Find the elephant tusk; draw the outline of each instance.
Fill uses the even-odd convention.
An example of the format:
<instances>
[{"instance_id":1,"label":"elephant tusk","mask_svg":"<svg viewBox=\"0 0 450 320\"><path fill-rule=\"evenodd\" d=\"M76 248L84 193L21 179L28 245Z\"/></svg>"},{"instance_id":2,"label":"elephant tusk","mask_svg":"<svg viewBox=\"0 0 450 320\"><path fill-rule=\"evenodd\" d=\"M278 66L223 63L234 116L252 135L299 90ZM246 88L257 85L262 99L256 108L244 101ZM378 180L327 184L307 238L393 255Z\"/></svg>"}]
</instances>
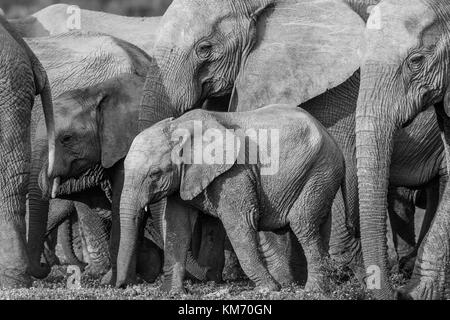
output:
<instances>
[{"instance_id":1,"label":"elephant tusk","mask_svg":"<svg viewBox=\"0 0 450 320\"><path fill-rule=\"evenodd\" d=\"M56 196L58 189L60 185L60 177L56 177L55 179L54 177L53 183L51 195L51 198L56 198Z\"/></svg>"}]
</instances>

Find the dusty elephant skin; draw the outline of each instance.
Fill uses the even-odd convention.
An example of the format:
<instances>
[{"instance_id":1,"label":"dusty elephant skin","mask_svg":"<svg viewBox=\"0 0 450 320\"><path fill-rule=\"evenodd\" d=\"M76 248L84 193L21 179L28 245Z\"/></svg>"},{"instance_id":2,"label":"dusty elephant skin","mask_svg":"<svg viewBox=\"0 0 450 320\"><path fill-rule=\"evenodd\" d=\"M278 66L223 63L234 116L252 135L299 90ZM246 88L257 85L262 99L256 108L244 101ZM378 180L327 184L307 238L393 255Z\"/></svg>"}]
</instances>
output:
<instances>
[{"instance_id":1,"label":"dusty elephant skin","mask_svg":"<svg viewBox=\"0 0 450 320\"><path fill-rule=\"evenodd\" d=\"M448 164L448 114L448 92L449 74L448 70L449 58L449 30L450 4L446 1L420 1L388 0L380 3L372 11L366 31L367 42L361 68L361 83L356 114L356 152L359 184L361 232L364 260L366 267L377 266L381 272L381 287L373 289L377 298L390 299L394 297L393 287L388 278L386 244L386 215L388 182L390 177L389 167L392 161L393 139L400 129L416 118L420 112L434 105L445 148L445 155ZM448 285L449 243L450 221L448 195L449 189L447 185L432 225L419 250L412 277L408 285L398 292L397 297L419 299L436 299L449 297L445 290Z\"/></svg>"},{"instance_id":2,"label":"dusty elephant skin","mask_svg":"<svg viewBox=\"0 0 450 320\"><path fill-rule=\"evenodd\" d=\"M30 130L31 112L35 95L40 93L43 103L43 107L47 128L49 157L50 167L52 167L54 158L54 124L51 94L47 76L39 61L26 44L0 15L0 54L2 58L0 70L1 78L0 98L1 158L0 167L2 172L1 187L1 206L2 210L0 218L0 288L17 287L24 287L30 285L29 263L25 243L25 206L30 160Z\"/></svg>"},{"instance_id":3,"label":"dusty elephant skin","mask_svg":"<svg viewBox=\"0 0 450 320\"><path fill-rule=\"evenodd\" d=\"M155 203L168 196L171 207L166 213L164 279L163 290L182 291L186 257L193 225L199 210L221 220L245 273L262 290L278 290L279 285L270 274L258 252L257 230L274 231L290 226L303 248L308 265L307 289L323 289L323 279L322 271L326 254L326 245L321 233L337 191L344 182L344 160L341 152L335 142L317 121L300 108L283 105L275 105L251 112L226 114L203 111L192 111L175 120L167 119L144 131L135 138L125 161L125 180L120 204L121 238L118 260L118 271L117 286L122 287L131 281L129 275L135 263L136 238L142 221L142 209L149 203ZM225 128L279 130L279 140L267 147L255 141L256 149L267 148L273 152L279 147L279 171L266 174L262 163L236 162L240 151L248 155L245 143L223 143L223 153L218 157L232 156L234 160L219 164L196 163L194 159L206 150L195 141L204 140L208 131L213 129L225 136ZM180 162L173 160L173 154L187 152ZM183 139L176 139L176 133L184 129L188 135ZM202 125L201 129L194 127L199 121ZM277 124L270 120L274 117L278 119ZM200 135L193 136L200 129ZM229 131L233 139L237 137Z\"/></svg>"}]
</instances>

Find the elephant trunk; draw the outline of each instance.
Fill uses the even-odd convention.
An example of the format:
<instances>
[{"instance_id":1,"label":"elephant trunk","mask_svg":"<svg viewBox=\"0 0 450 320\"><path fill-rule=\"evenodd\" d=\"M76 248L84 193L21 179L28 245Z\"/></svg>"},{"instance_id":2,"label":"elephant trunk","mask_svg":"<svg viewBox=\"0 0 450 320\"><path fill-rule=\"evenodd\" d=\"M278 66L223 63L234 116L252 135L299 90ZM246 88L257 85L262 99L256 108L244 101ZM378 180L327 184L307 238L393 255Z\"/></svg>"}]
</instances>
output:
<instances>
[{"instance_id":1,"label":"elephant trunk","mask_svg":"<svg viewBox=\"0 0 450 320\"><path fill-rule=\"evenodd\" d=\"M47 158L44 154L47 152L47 140L42 140L37 142L32 154L29 188L29 224L27 246L29 261L29 273L34 277L40 279L44 278L50 273L50 267L47 265L41 265L40 261L44 246L45 232L46 234L49 205L48 200L43 199L41 190L38 184L39 175L42 167Z\"/></svg>"},{"instance_id":2,"label":"elephant trunk","mask_svg":"<svg viewBox=\"0 0 450 320\"><path fill-rule=\"evenodd\" d=\"M75 208L72 201L68 200L54 200L49 206L49 210L47 226L46 230L45 237L46 238L62 224L66 220L75 212Z\"/></svg>"},{"instance_id":3,"label":"elephant trunk","mask_svg":"<svg viewBox=\"0 0 450 320\"><path fill-rule=\"evenodd\" d=\"M356 152L359 193L361 238L364 263L365 263L368 289L373 289L377 299L389 299L393 297L393 291L388 276L387 241L386 237L387 229L386 221L387 217L387 196L389 181L389 174L393 143L393 139L396 127L395 121L389 117L389 112L394 106L389 96L389 77L380 81L378 76L380 72L379 68L373 68L361 69L362 78L356 116Z\"/></svg>"},{"instance_id":4,"label":"elephant trunk","mask_svg":"<svg viewBox=\"0 0 450 320\"><path fill-rule=\"evenodd\" d=\"M149 67L144 87L144 91L141 103L139 115L139 132L140 132L158 122L167 118L179 116L179 114L172 105L169 98L163 78L164 70L161 70L156 61L153 60Z\"/></svg>"},{"instance_id":5,"label":"elephant trunk","mask_svg":"<svg viewBox=\"0 0 450 320\"><path fill-rule=\"evenodd\" d=\"M117 278L116 287L123 287L136 281L136 264L138 244L138 239L139 231L142 226L142 212L136 197L131 195L135 188L124 187L120 204L120 242L117 263Z\"/></svg>"},{"instance_id":6,"label":"elephant trunk","mask_svg":"<svg viewBox=\"0 0 450 320\"><path fill-rule=\"evenodd\" d=\"M60 231L60 240L62 249L67 263L71 265L77 265L83 267L86 265L83 261L82 246L82 242L81 235L79 227L79 222L76 215L72 215L61 224Z\"/></svg>"}]
</instances>

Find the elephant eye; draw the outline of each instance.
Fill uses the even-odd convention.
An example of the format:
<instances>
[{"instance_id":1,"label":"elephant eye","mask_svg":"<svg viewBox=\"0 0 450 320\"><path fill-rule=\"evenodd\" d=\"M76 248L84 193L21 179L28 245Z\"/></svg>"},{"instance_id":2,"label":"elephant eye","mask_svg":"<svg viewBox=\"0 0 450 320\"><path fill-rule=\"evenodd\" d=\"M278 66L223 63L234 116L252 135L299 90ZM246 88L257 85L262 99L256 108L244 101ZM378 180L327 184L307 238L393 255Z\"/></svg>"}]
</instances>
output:
<instances>
[{"instance_id":1,"label":"elephant eye","mask_svg":"<svg viewBox=\"0 0 450 320\"><path fill-rule=\"evenodd\" d=\"M158 178L161 176L162 172L160 168L153 168L149 170L149 175L152 180L160 179Z\"/></svg>"},{"instance_id":2,"label":"elephant eye","mask_svg":"<svg viewBox=\"0 0 450 320\"><path fill-rule=\"evenodd\" d=\"M61 139L61 141L64 145L65 144L69 143L72 139L72 136L70 135L64 135Z\"/></svg>"},{"instance_id":3,"label":"elephant eye","mask_svg":"<svg viewBox=\"0 0 450 320\"><path fill-rule=\"evenodd\" d=\"M199 58L204 60L209 58L213 52L213 46L210 42L206 41L199 43L197 47L196 53Z\"/></svg>"},{"instance_id":4,"label":"elephant eye","mask_svg":"<svg viewBox=\"0 0 450 320\"><path fill-rule=\"evenodd\" d=\"M423 63L425 59L425 56L421 54L414 54L409 57L408 62L409 67L414 69L420 67Z\"/></svg>"}]
</instances>

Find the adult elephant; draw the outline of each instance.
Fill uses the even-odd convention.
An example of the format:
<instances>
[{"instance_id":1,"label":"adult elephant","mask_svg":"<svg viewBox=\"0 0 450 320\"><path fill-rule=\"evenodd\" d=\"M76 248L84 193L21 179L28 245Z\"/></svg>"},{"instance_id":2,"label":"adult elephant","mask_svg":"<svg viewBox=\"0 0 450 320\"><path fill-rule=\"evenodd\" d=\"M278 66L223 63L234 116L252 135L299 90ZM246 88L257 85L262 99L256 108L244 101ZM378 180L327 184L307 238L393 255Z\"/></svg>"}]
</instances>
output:
<instances>
[{"instance_id":1,"label":"adult elephant","mask_svg":"<svg viewBox=\"0 0 450 320\"><path fill-rule=\"evenodd\" d=\"M53 93L56 97L66 91L97 84L120 74L133 74L144 78L150 58L141 50L126 42L107 35L77 32L71 34L35 39L27 39L28 44L40 59L47 70L51 82ZM28 232L28 249L30 261L30 274L37 278L45 278L50 271L49 267L40 263L49 207L49 201L42 198L42 192L38 184L38 177L46 161L46 152L47 139L45 135L46 129L42 113L39 108L34 108L32 115L32 122L31 127L33 143L29 189L29 216L30 226ZM75 193L97 186L102 182L97 179L102 175L94 174L88 174L67 186L66 193L70 192ZM66 203L61 206L67 208L75 205L74 203ZM86 199L89 199L89 193L86 193ZM70 201L66 199L58 202Z\"/></svg>"},{"instance_id":2,"label":"adult elephant","mask_svg":"<svg viewBox=\"0 0 450 320\"><path fill-rule=\"evenodd\" d=\"M0 69L0 127L1 131L0 146L1 153L0 168L2 172L0 183L0 203L2 210L0 217L0 288L17 287L25 287L30 285L29 266L25 242L25 212L26 192L29 176L30 152L30 126L31 112L36 94L40 94L43 102L43 110L47 127L47 141L49 153L50 171L54 161L54 128L53 111L50 87L47 76L42 66L30 48L11 27L1 15L0 18L0 56L1 60Z\"/></svg>"},{"instance_id":3,"label":"adult elephant","mask_svg":"<svg viewBox=\"0 0 450 320\"><path fill-rule=\"evenodd\" d=\"M161 17L130 17L101 12L82 9L77 9L76 6L65 4L53 4L27 17L8 20L23 38L31 38L57 35L69 32L74 30L78 31L104 33L129 42L139 47L147 53L151 53L155 41Z\"/></svg>"},{"instance_id":4,"label":"adult elephant","mask_svg":"<svg viewBox=\"0 0 450 320\"><path fill-rule=\"evenodd\" d=\"M366 32L367 45L363 59L361 70L361 84L356 115L356 150L360 198L361 232L365 265L373 270L378 271L371 278L377 277L381 282L373 282L380 285L371 286L377 298L389 299L395 297L387 268L386 241L386 197L389 179L393 175L389 168L393 158L393 142L400 129L421 117L434 104L440 131L443 139L447 164L450 159L448 154L449 132L449 102L448 98L450 42L450 2L441 0L430 1L426 0L386 0L377 5L372 11ZM400 291L399 297L419 299L435 299L448 297L448 271L450 252L449 244L450 220L449 209L450 189L447 185L433 223L419 250L412 277L408 285ZM425 129L421 134L426 140L433 132ZM426 181L427 175L421 176Z\"/></svg>"}]
</instances>

